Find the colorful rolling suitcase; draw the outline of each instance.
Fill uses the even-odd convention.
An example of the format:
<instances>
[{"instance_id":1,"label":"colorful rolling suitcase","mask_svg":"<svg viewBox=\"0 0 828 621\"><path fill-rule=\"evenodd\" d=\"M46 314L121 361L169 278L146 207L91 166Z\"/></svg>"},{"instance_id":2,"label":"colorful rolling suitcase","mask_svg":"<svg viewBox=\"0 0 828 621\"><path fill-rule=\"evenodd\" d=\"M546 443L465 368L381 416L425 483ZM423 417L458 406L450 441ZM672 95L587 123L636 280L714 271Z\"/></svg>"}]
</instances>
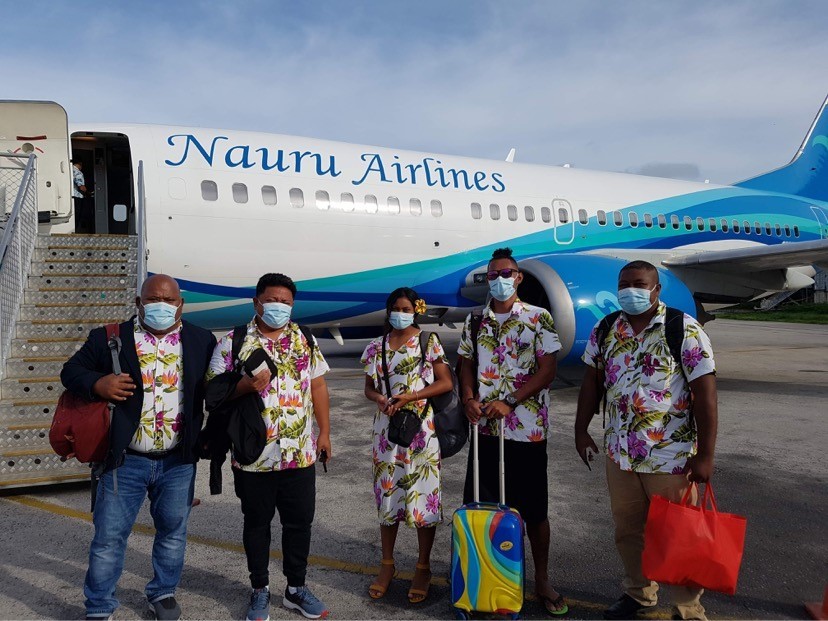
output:
<instances>
[{"instance_id":1,"label":"colorful rolling suitcase","mask_svg":"<svg viewBox=\"0 0 828 621\"><path fill-rule=\"evenodd\" d=\"M455 512L452 521L452 554L450 579L452 604L459 619L468 619L472 611L507 615L516 620L523 606L525 566L524 561L524 523L519 513L505 505L504 425L501 419L500 440L500 463L499 468L500 504L479 502L479 480L478 429L474 424L472 447L474 502L465 505Z\"/></svg>"}]
</instances>

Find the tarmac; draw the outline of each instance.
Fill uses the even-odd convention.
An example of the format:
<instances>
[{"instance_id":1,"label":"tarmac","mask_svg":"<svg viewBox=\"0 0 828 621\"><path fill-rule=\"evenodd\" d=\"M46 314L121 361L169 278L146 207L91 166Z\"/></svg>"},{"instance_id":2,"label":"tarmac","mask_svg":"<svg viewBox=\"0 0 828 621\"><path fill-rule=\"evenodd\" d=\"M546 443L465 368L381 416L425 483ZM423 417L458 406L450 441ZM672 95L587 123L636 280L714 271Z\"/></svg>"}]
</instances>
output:
<instances>
[{"instance_id":1,"label":"tarmac","mask_svg":"<svg viewBox=\"0 0 828 621\"><path fill-rule=\"evenodd\" d=\"M828 330L827 326L717 320L708 325L717 361L720 421L714 481L720 510L748 516L747 541L736 596L706 593L703 600L711 619L807 619L802 602L821 600L828 578L828 490L826 472L828 396ZM344 347L323 339L321 347L333 369L328 377L332 401L333 454L327 474L318 466L317 501L308 584L338 619L452 619L447 578L450 559L450 516L460 504L466 452L443 462L445 524L439 527L432 562L434 581L427 601L411 606L405 598L416 559L416 535L402 528L395 553L400 574L383 600L371 601L366 592L380 560L379 533L371 485L370 444L372 405L364 397L359 355L367 341L348 342ZM0 619L84 618L82 587L92 532L88 484L9 490L0 499ZM571 619L595 619L620 593L621 564L616 553L601 456L589 472L574 452L573 424L581 370L564 367L555 383L549 461L552 576L554 585L568 598ZM200 465L195 495L202 501L191 513L186 563L177 596L187 619L244 619L250 589L241 540L242 520L229 469L224 470L224 494L209 495L207 466ZM129 539L125 567L117 592L121 605L115 619L150 619L143 588L151 576L152 523L146 504ZM272 619L300 619L298 615L281 607L280 528L276 519L271 557ZM645 617L670 619L669 594L664 588L659 606ZM539 603L530 597L523 610L524 619L546 617ZM449 351L456 350L457 333L445 330L442 337ZM531 558L527 559L527 593L533 593ZM600 438L600 419L591 426L594 438Z\"/></svg>"}]
</instances>

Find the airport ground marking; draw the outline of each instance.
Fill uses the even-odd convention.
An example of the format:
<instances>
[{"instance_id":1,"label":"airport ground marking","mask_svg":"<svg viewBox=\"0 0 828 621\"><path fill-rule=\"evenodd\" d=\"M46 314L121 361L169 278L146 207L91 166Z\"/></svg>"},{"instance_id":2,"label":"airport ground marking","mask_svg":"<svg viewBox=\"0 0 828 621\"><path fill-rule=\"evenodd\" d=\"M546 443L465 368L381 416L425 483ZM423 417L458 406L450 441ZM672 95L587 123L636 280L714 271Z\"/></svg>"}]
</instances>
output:
<instances>
[{"instance_id":1,"label":"airport ground marking","mask_svg":"<svg viewBox=\"0 0 828 621\"><path fill-rule=\"evenodd\" d=\"M2 500L16 503L32 509L48 512L57 515L91 523L93 514L29 496L6 496ZM372 576L377 573L376 567L317 555L310 555L307 562L311 565L361 575ZM187 534L188 542L244 555L243 545L198 535ZM567 601L571 608L601 612L606 608L606 604L567 597ZM658 610L643 614L639 618L659 620L672 618L668 610ZM137 522L131 531L144 535L155 536L155 528ZM442 576L432 576L431 584L448 588L448 579ZM399 572L398 579L411 580L414 572ZM283 555L280 550L270 550L270 558L282 559ZM526 600L536 601L537 597L532 593L527 593Z\"/></svg>"}]
</instances>

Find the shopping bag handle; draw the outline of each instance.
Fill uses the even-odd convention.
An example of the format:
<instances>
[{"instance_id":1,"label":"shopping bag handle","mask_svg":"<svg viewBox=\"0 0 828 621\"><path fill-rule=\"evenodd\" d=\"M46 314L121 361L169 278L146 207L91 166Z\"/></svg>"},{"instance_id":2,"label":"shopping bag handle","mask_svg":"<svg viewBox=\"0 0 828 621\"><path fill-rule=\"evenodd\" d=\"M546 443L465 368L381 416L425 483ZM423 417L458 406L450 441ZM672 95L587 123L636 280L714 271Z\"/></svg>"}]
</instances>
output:
<instances>
[{"instance_id":1,"label":"shopping bag handle","mask_svg":"<svg viewBox=\"0 0 828 621\"><path fill-rule=\"evenodd\" d=\"M706 511L709 503L710 509L713 513L718 513L716 501L711 482L709 481L705 484L705 489L700 506L701 510ZM681 503L684 506L690 506L690 496L693 490L698 488L698 484L694 482L689 485L682 498Z\"/></svg>"}]
</instances>

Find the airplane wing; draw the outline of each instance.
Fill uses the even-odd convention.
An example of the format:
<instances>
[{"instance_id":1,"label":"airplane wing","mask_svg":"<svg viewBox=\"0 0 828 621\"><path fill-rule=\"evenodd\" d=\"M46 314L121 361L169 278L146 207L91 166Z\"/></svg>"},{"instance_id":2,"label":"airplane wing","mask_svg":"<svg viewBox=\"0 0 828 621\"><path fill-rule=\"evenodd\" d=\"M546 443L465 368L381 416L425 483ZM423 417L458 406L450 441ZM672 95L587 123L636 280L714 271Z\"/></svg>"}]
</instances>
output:
<instances>
[{"instance_id":1,"label":"airplane wing","mask_svg":"<svg viewBox=\"0 0 828 621\"><path fill-rule=\"evenodd\" d=\"M828 238L815 241L787 243L771 246L755 246L717 251L696 251L688 253L674 251L671 256L664 258L661 263L666 267L699 268L730 272L753 272L814 265L828 266Z\"/></svg>"}]
</instances>

